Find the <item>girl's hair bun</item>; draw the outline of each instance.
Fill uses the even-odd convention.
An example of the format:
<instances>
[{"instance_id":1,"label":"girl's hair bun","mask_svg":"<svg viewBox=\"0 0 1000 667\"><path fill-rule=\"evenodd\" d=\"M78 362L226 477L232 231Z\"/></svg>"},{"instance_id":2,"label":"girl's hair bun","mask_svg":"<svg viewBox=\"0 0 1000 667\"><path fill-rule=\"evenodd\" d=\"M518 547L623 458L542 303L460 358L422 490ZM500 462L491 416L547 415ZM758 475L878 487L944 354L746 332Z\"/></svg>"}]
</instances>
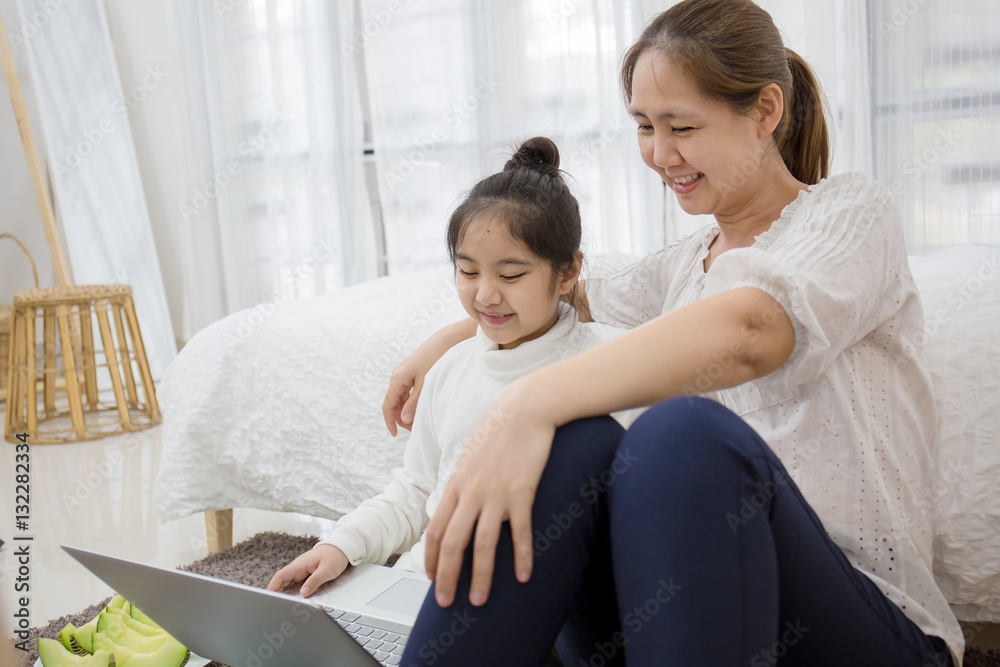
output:
<instances>
[{"instance_id":1,"label":"girl's hair bun","mask_svg":"<svg viewBox=\"0 0 1000 667\"><path fill-rule=\"evenodd\" d=\"M523 169L529 169L550 176L559 176L559 152L554 142L546 137L534 137L523 142L516 152L504 166L504 171Z\"/></svg>"}]
</instances>

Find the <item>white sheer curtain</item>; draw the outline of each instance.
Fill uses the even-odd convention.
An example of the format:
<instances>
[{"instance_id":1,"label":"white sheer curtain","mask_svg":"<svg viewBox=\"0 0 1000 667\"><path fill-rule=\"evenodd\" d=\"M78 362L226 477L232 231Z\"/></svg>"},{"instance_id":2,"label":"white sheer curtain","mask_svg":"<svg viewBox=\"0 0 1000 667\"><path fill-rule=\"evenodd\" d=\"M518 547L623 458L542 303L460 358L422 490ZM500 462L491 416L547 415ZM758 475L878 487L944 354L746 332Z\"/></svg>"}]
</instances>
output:
<instances>
[{"instance_id":1,"label":"white sheer curtain","mask_svg":"<svg viewBox=\"0 0 1000 667\"><path fill-rule=\"evenodd\" d=\"M28 39L12 40L26 45L42 126L33 128L41 147L43 136L55 202L66 239L66 255L76 284L126 284L131 285L151 373L158 379L177 352L128 118L128 110L141 102L156 88L164 73L152 70L143 84L124 94L113 54L103 4L98 0L80 0L62 5L38 0L18 0L22 29L11 31L15 36L28 35Z\"/></svg>"},{"instance_id":2,"label":"white sheer curtain","mask_svg":"<svg viewBox=\"0 0 1000 667\"><path fill-rule=\"evenodd\" d=\"M907 238L912 252L927 252L952 243L1000 243L1000 17L995 0L931 0L915 3L869 3L870 42L873 70L873 125L875 177L895 191L903 207L904 220L908 222Z\"/></svg>"},{"instance_id":3,"label":"white sheer curtain","mask_svg":"<svg viewBox=\"0 0 1000 667\"><path fill-rule=\"evenodd\" d=\"M664 243L663 189L655 175L642 164L634 138L634 123L625 111L618 86L618 64L622 53L646 20L640 4L598 0L574 3L557 0L466 1L460 0L417 0L397 5L393 14L382 1L364 1L354 45L364 53L368 77L378 184L385 222L390 273L400 272L445 259L445 225L462 192L486 175L502 168L505 156L523 140L538 134L551 137L560 148L563 168L572 176L570 183L582 206L587 253L653 248Z\"/></svg>"},{"instance_id":4,"label":"white sheer curtain","mask_svg":"<svg viewBox=\"0 0 1000 667\"><path fill-rule=\"evenodd\" d=\"M711 221L686 215L638 159L632 122L624 112L616 80L621 56L649 18L674 3L641 1L478 0L414 1L388 8L382 1L365 0L354 45L364 51L371 94L373 129L391 272L442 259L444 222L462 190L503 164L497 156L532 134L548 134L562 147L564 168L573 176L589 233L588 252L645 252ZM835 0L825 3L804 3L799 0L758 0L770 12L788 44L814 66L828 99L833 140L831 173L857 169L874 176L898 195L912 252L923 252L946 243L1000 241L998 174L998 45L989 37L1000 33L991 0L928 0L918 3Z\"/></svg>"},{"instance_id":5,"label":"white sheer curtain","mask_svg":"<svg viewBox=\"0 0 1000 667\"><path fill-rule=\"evenodd\" d=\"M237 3L202 0L181 9L191 55L189 75L208 148L203 157L208 166L204 182L179 206L180 230L185 248L185 337L232 311L290 298L322 294L375 276L375 248L371 210L363 173L363 125L355 60L341 46L349 42L354 18L352 3L315 0L252 0Z\"/></svg>"}]
</instances>

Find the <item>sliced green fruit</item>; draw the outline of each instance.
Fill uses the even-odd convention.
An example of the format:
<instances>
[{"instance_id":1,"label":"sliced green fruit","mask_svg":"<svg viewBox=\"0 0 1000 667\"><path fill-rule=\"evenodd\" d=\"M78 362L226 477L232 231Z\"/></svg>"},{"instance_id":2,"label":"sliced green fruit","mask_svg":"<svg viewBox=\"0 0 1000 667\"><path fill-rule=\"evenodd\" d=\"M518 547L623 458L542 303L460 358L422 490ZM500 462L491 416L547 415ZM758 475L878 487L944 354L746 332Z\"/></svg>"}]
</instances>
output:
<instances>
[{"instance_id":1,"label":"sliced green fruit","mask_svg":"<svg viewBox=\"0 0 1000 667\"><path fill-rule=\"evenodd\" d=\"M170 635L164 632L154 636L148 636L140 633L126 626L123 618L108 612L101 612L98 617L97 632L102 633L116 644L133 650L140 653L152 653L168 642L178 643Z\"/></svg>"},{"instance_id":2,"label":"sliced green fruit","mask_svg":"<svg viewBox=\"0 0 1000 667\"><path fill-rule=\"evenodd\" d=\"M126 626L144 635L149 636L163 634L166 632L161 628L155 628L132 618L129 614L120 609L107 609L105 612L121 617Z\"/></svg>"},{"instance_id":3,"label":"sliced green fruit","mask_svg":"<svg viewBox=\"0 0 1000 667\"><path fill-rule=\"evenodd\" d=\"M179 667L185 663L188 657L188 650L183 646L176 642L167 642L155 652L147 654L136 654L128 661L128 667Z\"/></svg>"},{"instance_id":4,"label":"sliced green fruit","mask_svg":"<svg viewBox=\"0 0 1000 667\"><path fill-rule=\"evenodd\" d=\"M82 656L72 653L58 641L44 638L39 638L37 642L39 657L44 667L110 667L112 660L112 654L105 650L99 651L91 655Z\"/></svg>"},{"instance_id":5,"label":"sliced green fruit","mask_svg":"<svg viewBox=\"0 0 1000 667\"><path fill-rule=\"evenodd\" d=\"M94 617L91 621L77 629L71 634L71 641L76 642L79 647L84 651L88 653L94 653L93 640L93 635L97 628L98 619Z\"/></svg>"},{"instance_id":6,"label":"sliced green fruit","mask_svg":"<svg viewBox=\"0 0 1000 667\"><path fill-rule=\"evenodd\" d=\"M124 667L127 663L137 652L132 649L121 646L116 643L101 632L95 632L93 635L93 643L95 650L104 650L112 653L115 667Z\"/></svg>"},{"instance_id":7,"label":"sliced green fruit","mask_svg":"<svg viewBox=\"0 0 1000 667\"><path fill-rule=\"evenodd\" d=\"M154 628L161 629L160 626L135 606L131 606L129 612L132 618L138 621Z\"/></svg>"},{"instance_id":8,"label":"sliced green fruit","mask_svg":"<svg viewBox=\"0 0 1000 667\"><path fill-rule=\"evenodd\" d=\"M100 631L94 634L94 645L100 650L110 651L113 655L115 667L127 667L137 660L138 667L175 667L183 662L179 663L173 662L174 656L181 655L186 659L188 652L186 648L175 642L167 642L156 651L145 653L119 644ZM162 665L156 662L148 662L155 654L165 661Z\"/></svg>"},{"instance_id":9,"label":"sliced green fruit","mask_svg":"<svg viewBox=\"0 0 1000 667\"><path fill-rule=\"evenodd\" d=\"M71 634L77 630L73 623L69 623L61 629L59 635L59 640L67 650L75 652L73 644L71 640Z\"/></svg>"},{"instance_id":10,"label":"sliced green fruit","mask_svg":"<svg viewBox=\"0 0 1000 667\"><path fill-rule=\"evenodd\" d=\"M127 601L124 597L119 594L115 594L107 606L107 608L123 609Z\"/></svg>"}]
</instances>

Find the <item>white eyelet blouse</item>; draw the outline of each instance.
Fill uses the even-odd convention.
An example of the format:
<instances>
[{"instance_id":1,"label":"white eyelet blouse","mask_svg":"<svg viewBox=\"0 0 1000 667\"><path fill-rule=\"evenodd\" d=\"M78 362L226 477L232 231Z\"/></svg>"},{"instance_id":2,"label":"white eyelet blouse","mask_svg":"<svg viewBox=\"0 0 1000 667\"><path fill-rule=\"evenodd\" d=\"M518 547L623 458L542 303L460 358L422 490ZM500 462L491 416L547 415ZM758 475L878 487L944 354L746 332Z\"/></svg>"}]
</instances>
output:
<instances>
[{"instance_id":1,"label":"white eyelet blouse","mask_svg":"<svg viewBox=\"0 0 1000 667\"><path fill-rule=\"evenodd\" d=\"M728 250L716 259L706 274L703 263L720 228L713 224L607 277L590 277L585 287L594 319L631 328L699 298L746 285L769 293L791 317L796 339L792 354L779 370L735 388L705 394L730 408L756 430L775 451L837 545L859 571L867 576L927 634L944 638L959 665L964 649L963 633L932 575L932 532L936 435L935 407L923 348L923 313L908 265L899 209L889 191L864 174L850 173L825 179L798 195L751 247Z\"/></svg>"}]
</instances>

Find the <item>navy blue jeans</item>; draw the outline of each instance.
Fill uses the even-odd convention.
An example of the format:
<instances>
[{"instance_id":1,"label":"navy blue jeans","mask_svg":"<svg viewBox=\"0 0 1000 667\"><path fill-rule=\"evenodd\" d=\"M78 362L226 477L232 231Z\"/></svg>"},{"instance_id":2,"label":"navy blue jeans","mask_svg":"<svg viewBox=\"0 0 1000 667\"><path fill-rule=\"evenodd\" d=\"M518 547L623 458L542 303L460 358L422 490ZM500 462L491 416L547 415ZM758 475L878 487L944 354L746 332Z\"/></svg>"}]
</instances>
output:
<instances>
[{"instance_id":1,"label":"navy blue jeans","mask_svg":"<svg viewBox=\"0 0 1000 667\"><path fill-rule=\"evenodd\" d=\"M555 644L566 667L638 666L793 666L858 665L938 667L952 664L943 641L926 635L845 559L766 443L743 421L713 400L684 398L662 402L649 410L626 432L608 417L576 421L559 429L533 505L535 568L528 584L517 583L513 571L513 547L508 526L503 527L489 602L478 608L468 604L472 551L467 549L454 604L441 609L429 592L410 638L401 665L542 665Z\"/></svg>"}]
</instances>

